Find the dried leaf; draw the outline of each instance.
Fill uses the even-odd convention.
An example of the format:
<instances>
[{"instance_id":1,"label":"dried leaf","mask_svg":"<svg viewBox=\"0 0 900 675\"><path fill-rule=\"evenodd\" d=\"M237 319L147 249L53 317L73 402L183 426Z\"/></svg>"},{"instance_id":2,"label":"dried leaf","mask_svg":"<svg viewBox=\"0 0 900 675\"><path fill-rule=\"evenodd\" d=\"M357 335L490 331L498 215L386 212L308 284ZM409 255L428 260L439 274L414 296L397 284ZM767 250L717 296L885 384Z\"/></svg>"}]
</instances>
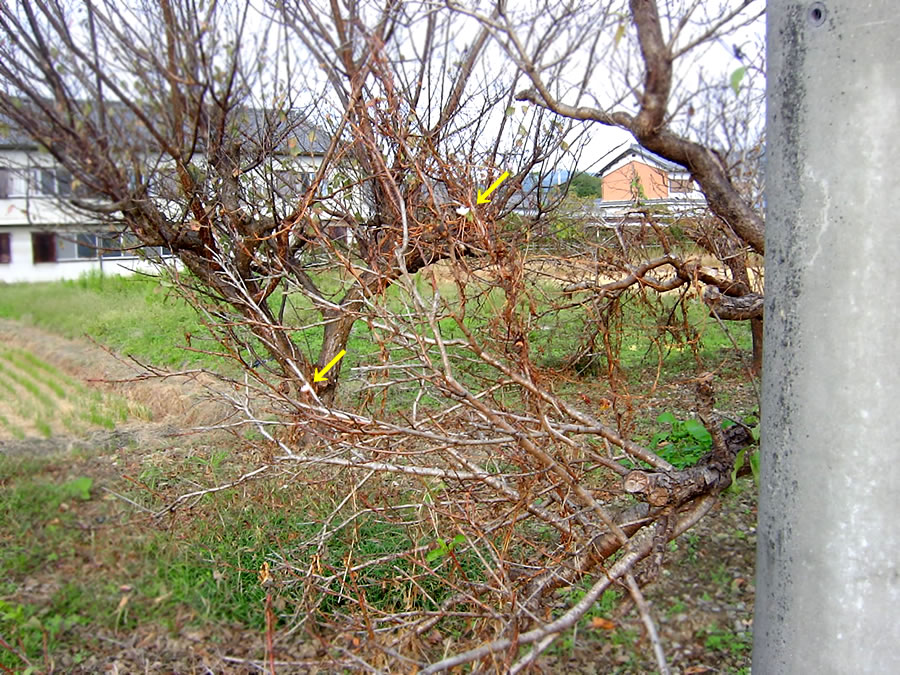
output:
<instances>
[{"instance_id":1,"label":"dried leaf","mask_svg":"<svg viewBox=\"0 0 900 675\"><path fill-rule=\"evenodd\" d=\"M604 630L611 631L616 629L616 624L615 622L602 617L595 616L591 618L591 628Z\"/></svg>"},{"instance_id":2,"label":"dried leaf","mask_svg":"<svg viewBox=\"0 0 900 675\"><path fill-rule=\"evenodd\" d=\"M264 586L271 584L273 580L269 570L269 566L268 562L264 562L263 565L258 572L258 575L260 580L260 584Z\"/></svg>"},{"instance_id":3,"label":"dried leaf","mask_svg":"<svg viewBox=\"0 0 900 675\"><path fill-rule=\"evenodd\" d=\"M170 591L156 597L153 601L153 605L159 605L167 599L172 596L173 593Z\"/></svg>"}]
</instances>

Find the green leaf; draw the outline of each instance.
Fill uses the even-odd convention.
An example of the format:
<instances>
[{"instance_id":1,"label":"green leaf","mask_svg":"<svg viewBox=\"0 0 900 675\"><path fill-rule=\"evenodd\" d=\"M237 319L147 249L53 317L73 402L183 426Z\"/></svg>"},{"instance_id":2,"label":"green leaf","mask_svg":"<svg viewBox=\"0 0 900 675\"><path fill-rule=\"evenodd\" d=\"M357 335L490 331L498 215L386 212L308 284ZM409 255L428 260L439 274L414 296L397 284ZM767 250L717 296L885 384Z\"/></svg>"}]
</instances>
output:
<instances>
[{"instance_id":1,"label":"green leaf","mask_svg":"<svg viewBox=\"0 0 900 675\"><path fill-rule=\"evenodd\" d=\"M742 66L733 72L730 78L730 84L732 89L736 95L739 95L741 82L745 75L747 70L746 67Z\"/></svg>"},{"instance_id":2,"label":"green leaf","mask_svg":"<svg viewBox=\"0 0 900 675\"><path fill-rule=\"evenodd\" d=\"M624 36L626 31L626 26L624 21L620 21L617 28L616 32L614 36L614 47L617 47Z\"/></svg>"},{"instance_id":3,"label":"green leaf","mask_svg":"<svg viewBox=\"0 0 900 675\"><path fill-rule=\"evenodd\" d=\"M731 484L728 489L730 491L737 491L737 476L738 472L743 466L745 461L745 457L747 449L745 447L736 454L734 465L731 472Z\"/></svg>"},{"instance_id":4,"label":"green leaf","mask_svg":"<svg viewBox=\"0 0 900 675\"><path fill-rule=\"evenodd\" d=\"M759 452L753 452L750 456L750 465L754 480L757 485L759 484L759 463L760 461L759 456Z\"/></svg>"},{"instance_id":5,"label":"green leaf","mask_svg":"<svg viewBox=\"0 0 900 675\"><path fill-rule=\"evenodd\" d=\"M711 436L708 430L698 420L692 419L684 421L684 428L694 439L701 443L711 443Z\"/></svg>"},{"instance_id":6,"label":"green leaf","mask_svg":"<svg viewBox=\"0 0 900 675\"><path fill-rule=\"evenodd\" d=\"M76 498L87 502L91 497L90 492L93 483L93 479L89 477L80 477L72 480L62 486L64 493L71 498Z\"/></svg>"},{"instance_id":7,"label":"green leaf","mask_svg":"<svg viewBox=\"0 0 900 675\"><path fill-rule=\"evenodd\" d=\"M465 543L466 539L463 534L457 534L453 539L450 544L451 549L464 543Z\"/></svg>"},{"instance_id":8,"label":"green leaf","mask_svg":"<svg viewBox=\"0 0 900 675\"><path fill-rule=\"evenodd\" d=\"M439 538L436 542L438 547L426 554L426 562L430 563L445 556L449 553L449 549L444 539Z\"/></svg>"},{"instance_id":9,"label":"green leaf","mask_svg":"<svg viewBox=\"0 0 900 675\"><path fill-rule=\"evenodd\" d=\"M674 415L670 412L664 412L657 417L657 422L662 423L673 424L677 421Z\"/></svg>"},{"instance_id":10,"label":"green leaf","mask_svg":"<svg viewBox=\"0 0 900 675\"><path fill-rule=\"evenodd\" d=\"M505 114L507 117L512 116L515 112L515 106L510 106L506 109Z\"/></svg>"}]
</instances>

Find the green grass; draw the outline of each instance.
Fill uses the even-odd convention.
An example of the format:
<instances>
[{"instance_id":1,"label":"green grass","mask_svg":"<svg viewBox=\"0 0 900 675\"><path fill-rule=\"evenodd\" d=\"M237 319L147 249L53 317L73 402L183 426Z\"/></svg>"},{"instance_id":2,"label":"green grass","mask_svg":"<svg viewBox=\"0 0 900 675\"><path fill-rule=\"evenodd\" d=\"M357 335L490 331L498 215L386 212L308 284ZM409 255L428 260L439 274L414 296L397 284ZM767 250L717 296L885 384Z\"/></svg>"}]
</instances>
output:
<instances>
[{"instance_id":1,"label":"green grass","mask_svg":"<svg viewBox=\"0 0 900 675\"><path fill-rule=\"evenodd\" d=\"M20 440L24 438L25 435L21 428L14 424L4 415L0 414L0 427L6 428L13 437Z\"/></svg>"},{"instance_id":2,"label":"green grass","mask_svg":"<svg viewBox=\"0 0 900 675\"><path fill-rule=\"evenodd\" d=\"M48 365L42 362L29 352L23 350L7 348L0 348L0 359L5 360L27 375L30 379L50 390L53 394L62 399L66 398L72 393L67 390L66 383L57 373L47 372Z\"/></svg>"},{"instance_id":3,"label":"green grass","mask_svg":"<svg viewBox=\"0 0 900 675\"><path fill-rule=\"evenodd\" d=\"M88 388L30 353L16 348L0 347L0 386L9 393L16 414L24 420L29 420L40 435L48 438L63 429L70 433L81 433L86 425L99 426L111 430L131 416L149 420L149 411L142 406L134 405L119 397ZM17 425L11 424L6 417L0 417L0 427L5 427L14 438L25 438L25 432ZM66 407L66 412L59 412L62 406Z\"/></svg>"},{"instance_id":4,"label":"green grass","mask_svg":"<svg viewBox=\"0 0 900 675\"><path fill-rule=\"evenodd\" d=\"M116 350L164 367L203 366L228 371L235 367L216 356L183 350L185 332L193 335L193 345L217 351L196 310L157 279L144 277L107 277L92 274L75 281L34 284L7 284L0 295L0 317L20 319L68 337L87 335ZM625 373L641 375L662 361L667 370L682 371L694 369L698 358L714 367L725 354L734 353L734 343L746 354L750 346L749 326L743 322L716 322L700 300L685 301L684 306L676 306L676 293L658 303L655 311L637 302L637 296L625 296L616 320L622 329L612 354ZM553 308L568 302L557 285L539 280L527 286L537 304L530 306L521 300L515 310L529 328L528 338L534 363L542 367L559 368L578 352L599 318L583 307ZM466 288L467 304L465 326L481 338L493 334L485 343L496 353L505 351L503 329L497 318L507 302L501 289L472 281ZM342 368L345 383L353 367L377 363L382 355L366 321L358 320L351 331ZM304 295L294 291L288 295L284 313L286 325L300 327L321 321L321 316ZM476 388L485 377L492 377L491 368L479 362L464 361L471 356L461 349L451 349L461 382ZM292 333L292 339L309 360L317 361L323 338L322 326ZM607 371L607 356L601 343L596 343L592 355L576 363L576 374L598 375ZM337 300L348 285L331 271L313 275L324 296ZM389 288L382 301L395 312L412 306L408 290L399 282ZM40 366L19 360L36 381L47 387L67 388L53 372L41 372ZM405 391L398 387L384 403L388 411L407 408L416 392L412 385ZM459 288L446 282L439 289L448 311L459 308ZM446 317L439 322L442 335L448 339L463 337L453 318ZM414 277L417 291L428 301L434 292L421 273ZM412 354L403 349L392 349L389 359L396 364ZM430 327L413 311L415 330L430 334ZM282 295L278 291L268 299L275 313L281 309ZM685 333L682 312L686 312L691 328ZM428 407L428 396L419 404Z\"/></svg>"},{"instance_id":5,"label":"green grass","mask_svg":"<svg viewBox=\"0 0 900 675\"><path fill-rule=\"evenodd\" d=\"M737 656L750 651L752 647L752 639L748 633L736 633L730 630L714 625L710 625L700 633L705 637L704 644L707 649L714 651L727 652L732 655Z\"/></svg>"},{"instance_id":6,"label":"green grass","mask_svg":"<svg viewBox=\"0 0 900 675\"><path fill-rule=\"evenodd\" d=\"M243 506L234 503L234 494L220 494L205 500L204 508L172 533L139 526L86 529L100 511L104 523L116 521L119 503L99 500L90 477L53 478L70 466L71 458L66 455L39 458L0 456L0 579L10 581L0 594L0 633L31 661L42 664L45 637L49 654L85 646L82 638L66 633L81 623L112 630L132 629L139 623L162 623L174 629L185 608L191 610L192 623L236 623L258 630L265 627L264 601L266 592L260 585L256 573L268 554L278 549L278 538L291 531L285 509L276 512L266 505ZM66 580L41 606L9 600L17 591L17 585L30 575L51 573L56 568ZM15 669L26 667L14 653L0 649L0 665ZM123 586L130 589L128 602L122 605ZM188 475L187 466L178 468L179 478ZM115 489L128 493L126 482Z\"/></svg>"},{"instance_id":7,"label":"green grass","mask_svg":"<svg viewBox=\"0 0 900 675\"><path fill-rule=\"evenodd\" d=\"M156 278L138 277L101 276L94 274L74 281L5 284L0 295L0 317L21 320L66 337L75 338L87 335L114 349L163 366L199 365L217 363L218 359L179 348L185 332L200 336L208 335L195 310L160 284Z\"/></svg>"},{"instance_id":8,"label":"green grass","mask_svg":"<svg viewBox=\"0 0 900 675\"><path fill-rule=\"evenodd\" d=\"M19 480L12 481L10 487L3 490L3 498L0 502L0 530L4 535L4 545L0 550L0 577L8 578L29 573L45 565L50 555L55 560L74 550L75 540L81 536L77 528L72 527L74 515L71 511L60 506L72 500L88 501L93 480L86 477L78 477L62 483L54 482L38 477L24 477ZM15 475L23 472L9 459L5 459L0 465L0 475Z\"/></svg>"},{"instance_id":9,"label":"green grass","mask_svg":"<svg viewBox=\"0 0 900 675\"><path fill-rule=\"evenodd\" d=\"M55 392L58 388L63 390L60 396L65 396L67 391L82 394L90 390L80 382L72 378L55 367L43 361L30 352L22 349L7 347L0 349L0 357L17 363L18 367L28 373L34 378L47 383Z\"/></svg>"},{"instance_id":10,"label":"green grass","mask_svg":"<svg viewBox=\"0 0 900 675\"><path fill-rule=\"evenodd\" d=\"M19 584L25 577L65 569L67 582L39 608L13 602L0 608L0 625L26 645L29 658L40 658L42 651L32 652L31 629L64 619L66 629L81 623L120 631L155 622L175 629L187 609L191 626L239 625L256 632L265 630L265 600L269 589L260 584L259 571L267 561L284 554L301 570L316 566L325 575L346 563L394 555L395 559L361 570L354 580L372 609L390 611L413 607L432 609L452 590L441 579L457 571L449 556L435 556L430 562L407 553L425 542L417 519L386 521L370 516L358 518L330 537L323 549L303 543L314 540L331 508L316 495L301 490L287 496L278 480L254 482L251 498L232 490L206 496L196 507L161 529L134 523L122 528L120 519L130 509L103 498L88 476L55 477L71 468L71 456L61 455L41 458L0 456L0 578ZM188 455L181 463L170 466L145 465L138 478L149 490L120 479L113 489L153 508L162 506L158 490L180 490L184 481L209 480L214 472L224 479L235 470L234 457L212 448L206 456ZM276 579L273 589L281 608L300 608L325 614L349 609L347 579L338 574L325 595L313 596L302 581L289 577ZM471 581L480 580L476 557L459 549L453 554ZM88 532L83 524L95 522L99 512L110 525ZM115 611L122 594L121 585L129 586L130 599L121 611ZM340 523L350 512L336 515Z\"/></svg>"},{"instance_id":11,"label":"green grass","mask_svg":"<svg viewBox=\"0 0 900 675\"><path fill-rule=\"evenodd\" d=\"M0 664L10 672L34 673L41 672L32 665L20 671L13 671L12 668L22 668L26 665L22 657L32 664L43 664L44 654L53 654L60 645L65 634L78 624L86 623L85 619L77 614L54 611L53 607L44 609L28 604L9 603L0 598L0 634L10 639L16 650L4 649L0 652ZM87 656L86 651L73 660L76 664Z\"/></svg>"},{"instance_id":12,"label":"green grass","mask_svg":"<svg viewBox=\"0 0 900 675\"><path fill-rule=\"evenodd\" d=\"M53 402L46 392L42 390L40 386L30 379L10 367L0 364L0 376L20 386L26 391L38 402L46 409L51 410L54 406Z\"/></svg>"}]
</instances>

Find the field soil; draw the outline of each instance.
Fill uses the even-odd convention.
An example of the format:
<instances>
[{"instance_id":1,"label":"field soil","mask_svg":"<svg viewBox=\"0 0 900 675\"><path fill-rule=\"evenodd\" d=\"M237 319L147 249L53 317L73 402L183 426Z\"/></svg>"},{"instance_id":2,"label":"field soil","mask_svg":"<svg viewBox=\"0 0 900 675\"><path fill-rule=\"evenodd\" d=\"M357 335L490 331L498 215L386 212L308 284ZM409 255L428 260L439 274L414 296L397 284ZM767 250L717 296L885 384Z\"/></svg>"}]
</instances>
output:
<instances>
[{"instance_id":1,"label":"field soil","mask_svg":"<svg viewBox=\"0 0 900 675\"><path fill-rule=\"evenodd\" d=\"M148 517L147 509L115 497L122 485L150 465L171 463L197 450L234 442L214 435L185 437L190 428L217 422L226 410L211 398L214 380L200 373L162 379L140 379L147 370L125 356L113 354L89 340L68 340L14 321L0 320L0 345L4 346L9 388L0 391L0 415L9 422L0 431L0 456L36 459L55 458L45 471L59 480L86 475L94 481L90 501L65 507L78 510L76 521L85 541L129 535L138 537L165 534L169 523ZM716 511L669 546L666 565L659 580L645 591L657 614L661 636L674 673L748 673L752 620L756 506L756 488L749 477L724 496ZM117 623L131 591L114 566L99 564L84 548L64 564L49 564L9 581L0 594L7 607L18 603L41 607L60 586L74 579L89 585L105 574L120 584L119 604L104 608L102 617L89 617L70 628L58 651L35 663L33 672L116 673L237 673L270 671L264 661L266 632L231 623L199 621L189 609L176 609L166 624L137 622L124 629ZM539 659L534 672L557 673L655 673L649 641L634 610L590 619ZM276 673L325 672L303 664L303 659L316 653L300 636L275 635ZM111 429L99 415L95 424L75 408L101 399L122 412ZM33 404L50 410L43 423L21 402L34 394L29 387L41 393ZM26 353L55 370L27 368ZM0 499L12 488L15 478L4 481L0 475ZM67 416L82 421L70 429L57 421ZM248 470L258 458L244 457ZM64 385L54 389L49 382L58 381ZM22 384L31 374L32 385Z\"/></svg>"},{"instance_id":2,"label":"field soil","mask_svg":"<svg viewBox=\"0 0 900 675\"><path fill-rule=\"evenodd\" d=\"M25 446L31 445L40 434L31 418L33 407L43 404L49 408L53 418L62 418L85 397L66 395L68 390L82 391L86 388L95 395L121 399L125 410L125 423L116 427L122 433L163 433L167 427L181 429L213 423L227 412L214 398L214 378L199 372L163 379L149 377L150 373L143 365L127 356L115 354L89 339L70 340L17 321L0 319L0 344L6 356L0 363L11 376L6 378L12 386L0 400L0 414L22 422L26 435ZM30 354L60 372L55 374L30 367L23 354ZM67 440L54 433L50 439L44 439L36 445L45 449L59 443L64 450ZM7 427L0 427L0 442L6 444L15 437ZM34 400L34 395L23 384L38 388L42 400ZM88 421L87 427L97 429L104 425ZM74 386L66 386L71 379L75 381ZM55 382L62 390L51 388ZM23 397L26 401L25 410L21 405Z\"/></svg>"}]
</instances>

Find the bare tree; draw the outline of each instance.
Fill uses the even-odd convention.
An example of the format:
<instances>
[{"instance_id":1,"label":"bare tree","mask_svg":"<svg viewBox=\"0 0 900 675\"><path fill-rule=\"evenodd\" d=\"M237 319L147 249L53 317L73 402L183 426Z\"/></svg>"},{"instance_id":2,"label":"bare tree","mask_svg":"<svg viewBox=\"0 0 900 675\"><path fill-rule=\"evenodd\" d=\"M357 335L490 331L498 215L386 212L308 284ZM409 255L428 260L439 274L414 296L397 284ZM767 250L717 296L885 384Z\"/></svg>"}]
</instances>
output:
<instances>
[{"instance_id":1,"label":"bare tree","mask_svg":"<svg viewBox=\"0 0 900 675\"><path fill-rule=\"evenodd\" d=\"M711 449L696 465L679 469L652 448L632 440L621 407L558 394L537 356L542 317L565 307L571 274L552 279L535 261L535 241L560 222L544 200L523 199L528 183L552 203L562 192L544 181L579 128L558 115L629 128L644 145L691 168L719 219L713 227L761 252L762 222L729 180L725 164L710 149L669 131L666 111L678 34L665 43L653 5L635 2L633 10L647 75L636 114L565 104L544 83L546 62L561 75L587 44L586 73L597 66L601 31L610 29L608 56L629 59L615 32L626 20L609 9L587 18L568 3L524 29L500 4L484 16L425 3L274 3L261 13L248 4L212 4L205 15L189 0L164 0L127 9L112 0L72 7L49 0L25 0L0 10L2 114L46 147L96 198L71 199L70 206L124 227L146 244L168 246L185 266L169 270L179 289L203 312L223 354L241 363L245 374L222 389L239 417L228 426L254 430L277 461L215 491L277 470L322 492L322 511L314 535L271 553L264 579L293 600L289 636L326 629L366 642L363 656L345 649L333 657L346 667L414 667L430 673L471 662L514 673L526 669L608 589L617 585L641 612L662 673L666 658L642 589L662 568L667 543L702 518L733 479L736 455L752 440L745 425L724 428L713 401L713 375L700 372L695 379L698 412ZM634 289L672 290L702 282L736 298L735 279L719 277L669 251L637 266L604 261L616 278L594 277L589 289L612 309ZM314 376L346 346L354 329L366 335L371 349L354 355L352 387L342 396ZM371 552L364 531L400 536L400 543ZM485 205L476 196L506 170L511 174ZM601 313L611 369L615 363L610 313ZM534 88L519 97L537 104L523 111L514 103L520 77ZM500 44L522 70L499 74ZM453 629L456 641L427 643L433 630ZM709 22L710 37L741 18ZM584 594L561 601L557 591L575 587ZM291 168L307 154L313 171ZM173 508L207 491L185 495ZM587 92L588 76L575 85Z\"/></svg>"},{"instance_id":2,"label":"bare tree","mask_svg":"<svg viewBox=\"0 0 900 675\"><path fill-rule=\"evenodd\" d=\"M714 218L686 230L692 239L723 262L727 275L703 277L709 309L722 319L751 320L754 344L752 369L758 373L762 355L762 291L746 268L753 263L748 254L764 254L764 224L760 209L758 160L761 150L764 45L758 33L764 6L755 0L709 3L659 3L647 0L589 6L581 3L541 3L527 11L510 9L491 17L449 2L455 10L478 17L531 84L516 96L568 118L627 130L646 149L687 169L706 197ZM674 255L668 271L681 277L684 285L696 277L687 261ZM731 65L723 74L722 58ZM710 75L709 63L716 65Z\"/></svg>"},{"instance_id":3,"label":"bare tree","mask_svg":"<svg viewBox=\"0 0 900 675\"><path fill-rule=\"evenodd\" d=\"M170 248L196 281L183 284L210 308L210 327L225 333L233 351L261 349L271 355L280 376L315 398L332 397L341 366L335 365L327 382L314 383L313 374L343 348L364 299L382 293L403 271L412 272L452 254L464 254L478 225L456 210L474 203L478 187L498 176L500 165L514 175L488 206L493 217L512 210L521 180L548 160L564 130L549 130L543 114L532 115L510 134L510 88L475 71L488 36L484 28L461 53L447 32L460 30L435 12L396 4L379 10L365 5L274 7L267 17L248 5L213 4L203 14L191 2L144 3L130 9L113 2L68 5L40 0L3 8L0 20L5 37L1 70L6 95L0 109L12 124L42 144L74 177L81 192L102 199L72 199L67 206L134 233L143 244ZM323 335L317 355L297 349L284 325L285 304L274 308L268 300L290 288L300 289L319 311ZM337 295L321 289L305 267L316 252L349 274ZM364 272L348 272L350 257L365 261ZM442 67L458 58L451 73ZM425 35L422 46L412 36Z\"/></svg>"}]
</instances>

